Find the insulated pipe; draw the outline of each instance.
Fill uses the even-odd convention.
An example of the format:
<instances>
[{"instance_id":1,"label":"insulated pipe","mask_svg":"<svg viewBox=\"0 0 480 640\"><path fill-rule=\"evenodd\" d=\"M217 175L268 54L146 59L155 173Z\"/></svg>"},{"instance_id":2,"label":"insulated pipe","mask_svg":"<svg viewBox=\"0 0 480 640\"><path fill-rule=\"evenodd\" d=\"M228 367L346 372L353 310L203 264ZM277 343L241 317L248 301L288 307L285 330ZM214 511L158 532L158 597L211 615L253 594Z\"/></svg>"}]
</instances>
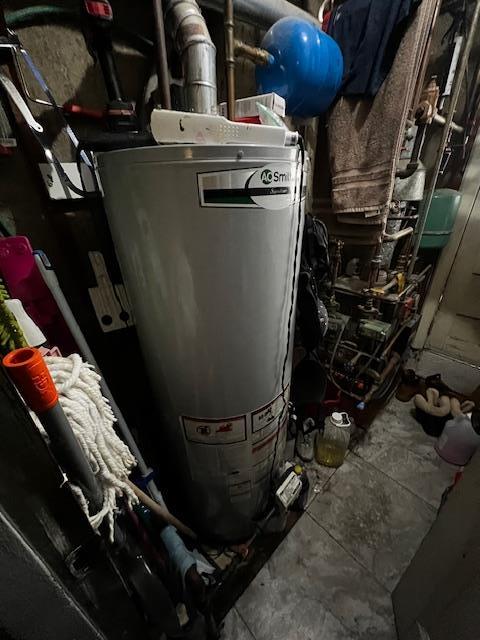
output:
<instances>
[{"instance_id":1,"label":"insulated pipe","mask_svg":"<svg viewBox=\"0 0 480 640\"><path fill-rule=\"evenodd\" d=\"M216 65L216 49L212 41L205 21L195 0L167 0L165 11L165 22L169 25L176 48L181 58L182 63L185 87L186 102L188 110L199 113L215 114L217 110Z\"/></svg>"},{"instance_id":2,"label":"insulated pipe","mask_svg":"<svg viewBox=\"0 0 480 640\"><path fill-rule=\"evenodd\" d=\"M321 25L315 17L293 4L285 0L233 0L235 14L238 20L249 23L266 30L283 17L296 17L308 20L319 26ZM200 4L204 7L220 12L224 12L224 0L200 0Z\"/></svg>"}]
</instances>

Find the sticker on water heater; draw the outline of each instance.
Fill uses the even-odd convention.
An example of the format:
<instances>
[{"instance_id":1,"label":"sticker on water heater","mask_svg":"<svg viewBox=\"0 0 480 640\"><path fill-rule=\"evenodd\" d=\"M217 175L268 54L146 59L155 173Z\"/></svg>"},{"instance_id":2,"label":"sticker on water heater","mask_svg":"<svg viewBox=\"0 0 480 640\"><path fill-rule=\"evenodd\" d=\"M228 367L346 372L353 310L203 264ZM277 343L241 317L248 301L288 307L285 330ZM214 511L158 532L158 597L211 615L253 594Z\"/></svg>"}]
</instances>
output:
<instances>
[{"instance_id":1,"label":"sticker on water heater","mask_svg":"<svg viewBox=\"0 0 480 640\"><path fill-rule=\"evenodd\" d=\"M279 459L279 453L283 454L285 443L287 419L285 417L282 424L271 433L264 439L258 442L252 442L252 456L253 464L257 465L272 455L274 455L277 460Z\"/></svg>"},{"instance_id":2,"label":"sticker on water heater","mask_svg":"<svg viewBox=\"0 0 480 640\"><path fill-rule=\"evenodd\" d=\"M197 174L200 206L205 207L238 208L261 208L273 210L284 209L294 202L296 196L297 164L289 162L272 163L256 168L230 170Z\"/></svg>"},{"instance_id":3,"label":"sticker on water heater","mask_svg":"<svg viewBox=\"0 0 480 640\"><path fill-rule=\"evenodd\" d=\"M288 408L289 390L289 385L287 385L283 393L280 393L274 400L253 412L251 415L251 421L252 431L254 434L270 426L275 421L279 422L281 414Z\"/></svg>"},{"instance_id":4,"label":"sticker on water heater","mask_svg":"<svg viewBox=\"0 0 480 640\"><path fill-rule=\"evenodd\" d=\"M247 437L246 432L246 415L231 418L219 419L204 419L192 417L181 416L182 423L186 439L190 442L215 445L226 444L232 444L245 441Z\"/></svg>"}]
</instances>

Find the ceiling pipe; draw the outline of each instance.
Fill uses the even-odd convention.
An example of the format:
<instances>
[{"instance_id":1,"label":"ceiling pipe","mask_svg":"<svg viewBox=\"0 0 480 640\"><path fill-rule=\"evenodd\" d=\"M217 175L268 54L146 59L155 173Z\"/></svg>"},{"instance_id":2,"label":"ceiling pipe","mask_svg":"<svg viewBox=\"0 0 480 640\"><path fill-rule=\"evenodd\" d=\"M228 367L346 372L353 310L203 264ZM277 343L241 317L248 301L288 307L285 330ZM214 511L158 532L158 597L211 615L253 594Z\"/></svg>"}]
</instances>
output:
<instances>
[{"instance_id":1,"label":"ceiling pipe","mask_svg":"<svg viewBox=\"0 0 480 640\"><path fill-rule=\"evenodd\" d=\"M233 0L236 19L240 21L246 22L262 28L267 29L283 17L297 17L314 22L317 26L320 24L316 18L287 0ZM224 0L198 0L202 6L223 13L224 9Z\"/></svg>"},{"instance_id":2,"label":"ceiling pipe","mask_svg":"<svg viewBox=\"0 0 480 640\"><path fill-rule=\"evenodd\" d=\"M216 49L212 41L204 18L197 3L193 0L167 0L165 7L165 22L171 31L175 46L181 58L183 70L186 105L187 110L199 113L217 114L216 59Z\"/></svg>"},{"instance_id":3,"label":"ceiling pipe","mask_svg":"<svg viewBox=\"0 0 480 640\"><path fill-rule=\"evenodd\" d=\"M233 0L225 0L224 5L224 24L225 46L226 79L227 83L227 114L229 120L235 121L235 63L234 40L234 15Z\"/></svg>"},{"instance_id":4,"label":"ceiling pipe","mask_svg":"<svg viewBox=\"0 0 480 640\"><path fill-rule=\"evenodd\" d=\"M156 44L155 53L156 64L158 80L158 84L157 97L162 107L166 109L171 109L170 85L166 43L162 0L153 0L154 23Z\"/></svg>"}]
</instances>

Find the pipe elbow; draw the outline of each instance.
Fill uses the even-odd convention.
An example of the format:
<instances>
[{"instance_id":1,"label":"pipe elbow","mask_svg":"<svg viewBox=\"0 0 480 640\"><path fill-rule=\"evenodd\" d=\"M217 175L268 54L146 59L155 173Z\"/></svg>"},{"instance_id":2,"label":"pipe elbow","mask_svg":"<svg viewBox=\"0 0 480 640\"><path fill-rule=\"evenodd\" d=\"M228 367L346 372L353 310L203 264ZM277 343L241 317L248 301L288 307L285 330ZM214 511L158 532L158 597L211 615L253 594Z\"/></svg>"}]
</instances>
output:
<instances>
[{"instance_id":1,"label":"pipe elbow","mask_svg":"<svg viewBox=\"0 0 480 640\"><path fill-rule=\"evenodd\" d=\"M216 60L216 49L212 41L206 22L196 1L192 0L168 0L166 7L166 20L171 28L176 49L181 58L185 82L185 94L188 109L199 113L217 113Z\"/></svg>"}]
</instances>

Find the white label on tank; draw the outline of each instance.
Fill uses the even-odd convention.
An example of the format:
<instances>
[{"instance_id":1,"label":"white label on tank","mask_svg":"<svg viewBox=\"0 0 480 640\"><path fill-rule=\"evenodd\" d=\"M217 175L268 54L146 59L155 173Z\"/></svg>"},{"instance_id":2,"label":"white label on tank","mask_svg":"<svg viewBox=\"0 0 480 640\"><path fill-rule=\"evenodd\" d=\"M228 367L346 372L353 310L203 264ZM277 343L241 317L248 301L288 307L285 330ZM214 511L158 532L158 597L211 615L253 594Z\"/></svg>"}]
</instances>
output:
<instances>
[{"instance_id":1,"label":"white label on tank","mask_svg":"<svg viewBox=\"0 0 480 640\"><path fill-rule=\"evenodd\" d=\"M274 468L283 457L285 443L287 419L286 411L288 404L289 384L283 394L279 394L268 403L247 414L223 419L200 418L188 416L180 416L180 422L186 441L186 448L192 480L213 486L217 486L226 492L230 501L243 501L249 497L252 491L268 492L268 484Z\"/></svg>"},{"instance_id":2,"label":"white label on tank","mask_svg":"<svg viewBox=\"0 0 480 640\"><path fill-rule=\"evenodd\" d=\"M246 415L231 418L214 420L188 417L184 416L181 417L186 439L190 442L213 445L238 443L246 440Z\"/></svg>"},{"instance_id":3,"label":"white label on tank","mask_svg":"<svg viewBox=\"0 0 480 640\"><path fill-rule=\"evenodd\" d=\"M287 409L288 405L288 385L283 394L281 393L272 401L266 405L255 411L251 415L252 432L255 433L268 427L276 420L278 421L283 411Z\"/></svg>"},{"instance_id":4,"label":"white label on tank","mask_svg":"<svg viewBox=\"0 0 480 640\"><path fill-rule=\"evenodd\" d=\"M296 191L299 185L297 178L299 174L298 165L293 162L284 162L282 163L273 163L255 168L230 170L197 174L199 197L201 207L239 208L260 208L272 210L284 209L293 203L297 196Z\"/></svg>"}]
</instances>

